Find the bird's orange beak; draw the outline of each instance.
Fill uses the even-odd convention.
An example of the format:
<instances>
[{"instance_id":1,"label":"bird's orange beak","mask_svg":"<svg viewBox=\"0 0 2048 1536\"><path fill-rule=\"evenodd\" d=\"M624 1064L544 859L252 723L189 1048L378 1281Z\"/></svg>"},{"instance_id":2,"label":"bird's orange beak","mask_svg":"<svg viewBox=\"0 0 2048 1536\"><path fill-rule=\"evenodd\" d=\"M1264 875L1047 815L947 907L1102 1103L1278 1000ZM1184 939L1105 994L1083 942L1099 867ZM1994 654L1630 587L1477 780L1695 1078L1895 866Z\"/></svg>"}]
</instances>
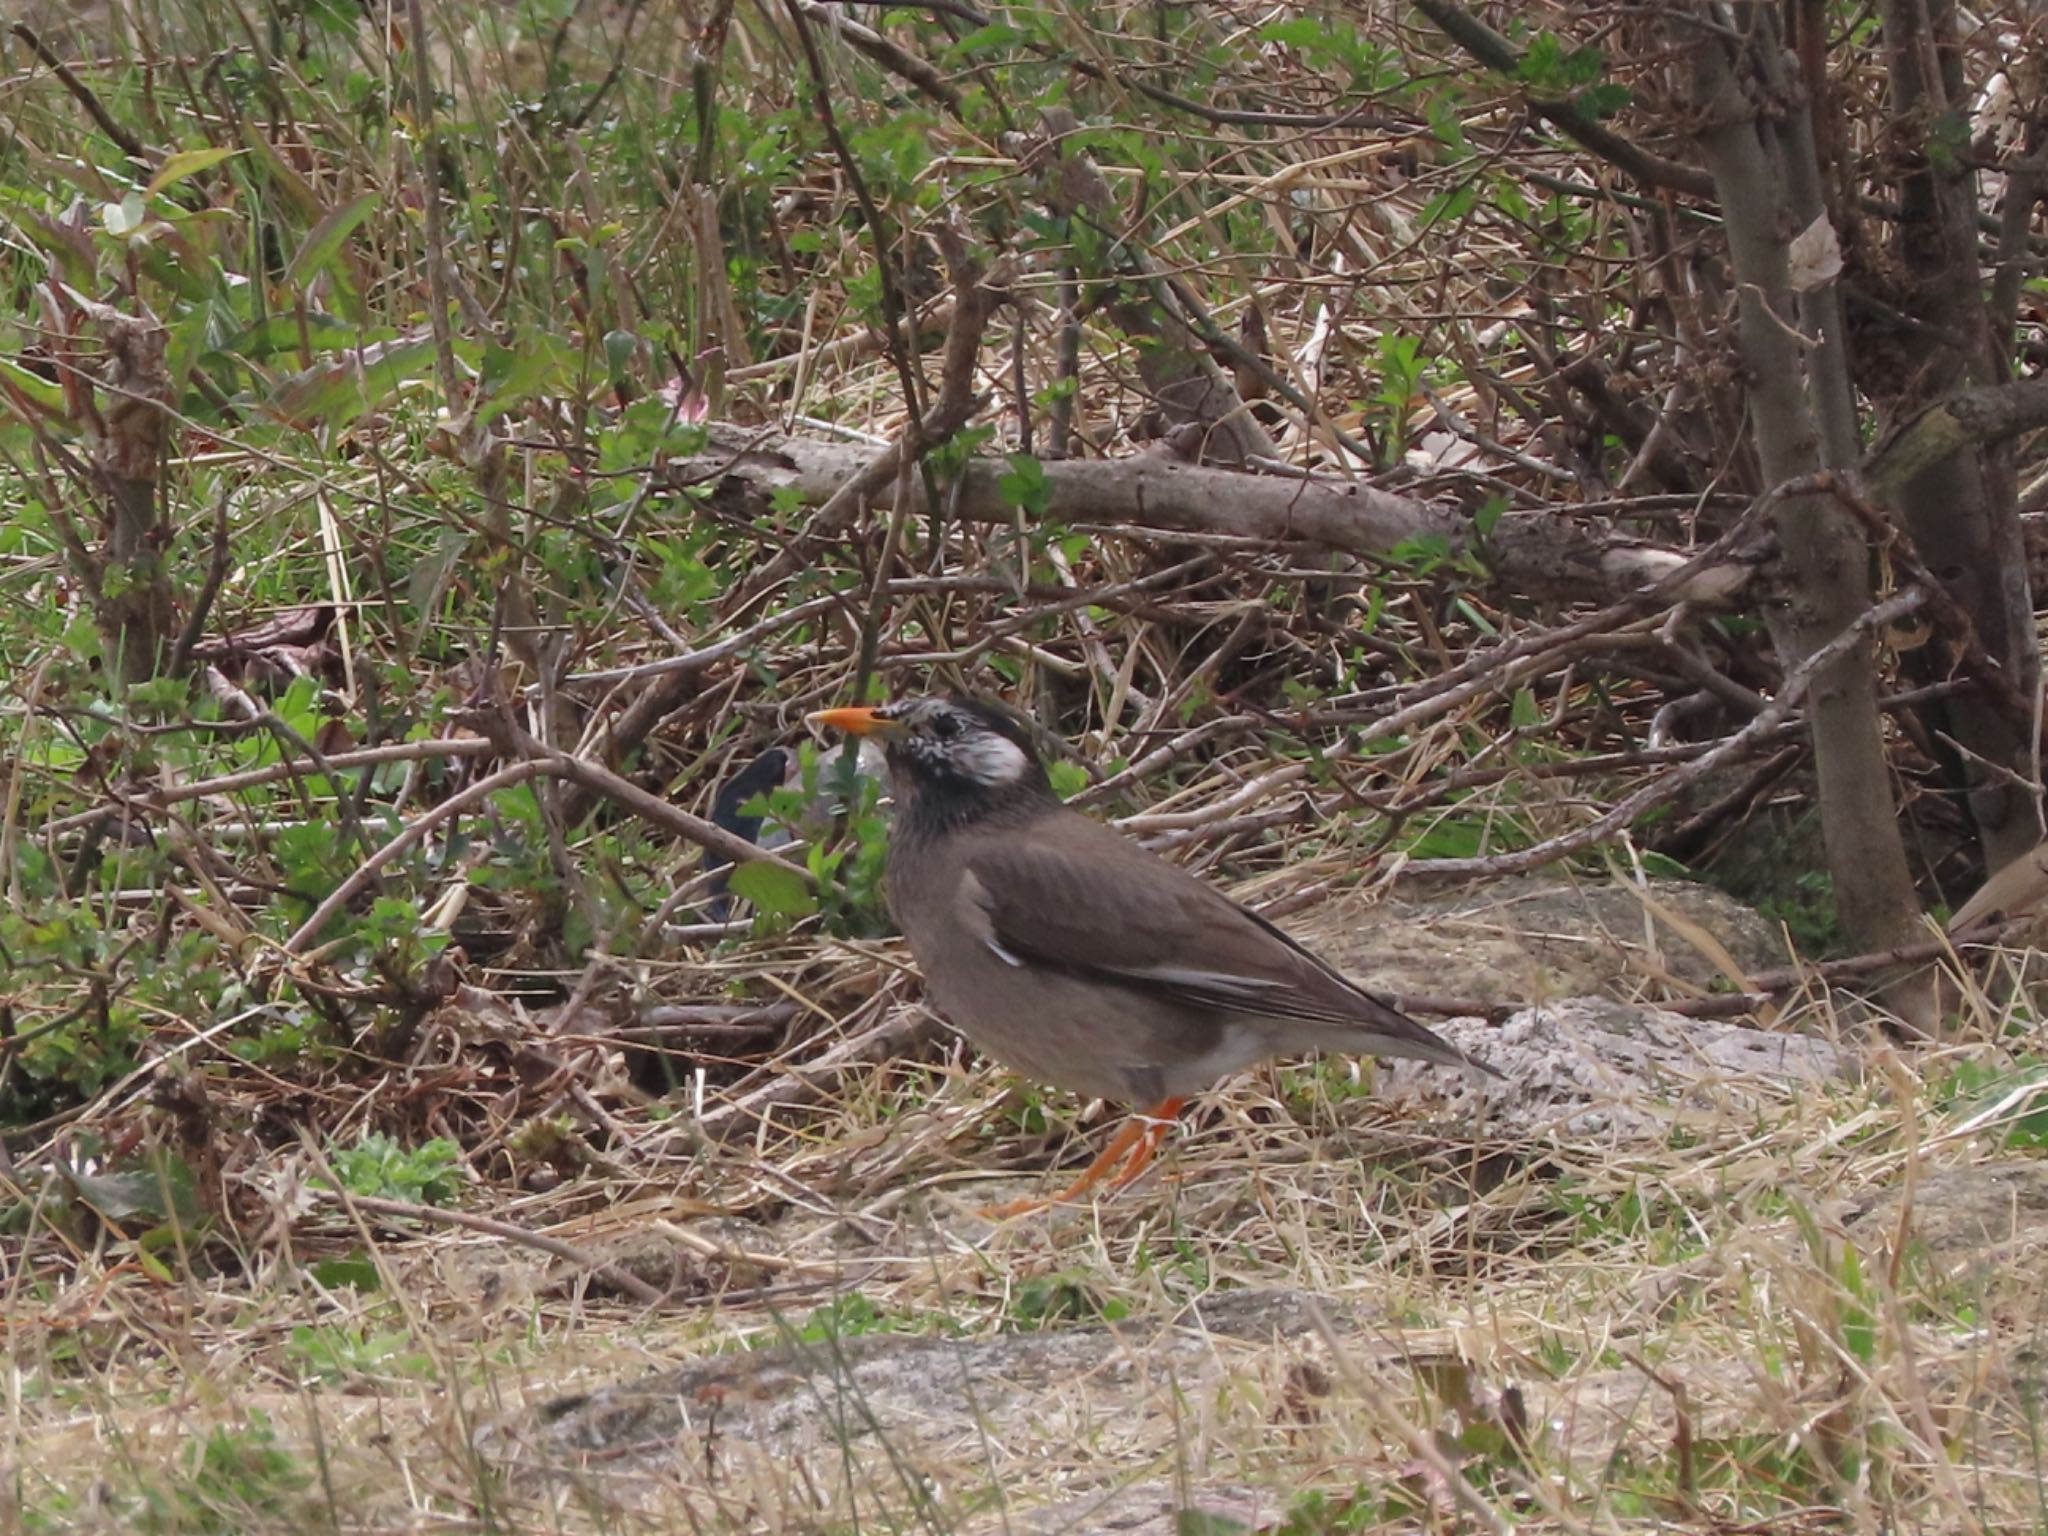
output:
<instances>
[{"instance_id":1,"label":"bird's orange beak","mask_svg":"<svg viewBox=\"0 0 2048 1536\"><path fill-rule=\"evenodd\" d=\"M856 736L886 736L900 733L901 727L897 722L881 714L877 709L866 707L843 707L809 713L805 718L808 725L827 727Z\"/></svg>"}]
</instances>

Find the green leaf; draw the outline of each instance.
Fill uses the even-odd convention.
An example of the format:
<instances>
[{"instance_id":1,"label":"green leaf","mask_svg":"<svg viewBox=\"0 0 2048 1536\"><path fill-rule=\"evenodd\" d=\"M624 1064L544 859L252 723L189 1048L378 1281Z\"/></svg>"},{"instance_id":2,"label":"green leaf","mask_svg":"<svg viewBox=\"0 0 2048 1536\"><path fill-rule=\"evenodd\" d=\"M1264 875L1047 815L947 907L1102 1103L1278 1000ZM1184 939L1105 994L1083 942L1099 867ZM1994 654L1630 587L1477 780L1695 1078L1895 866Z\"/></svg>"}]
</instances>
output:
<instances>
[{"instance_id":1,"label":"green leaf","mask_svg":"<svg viewBox=\"0 0 2048 1536\"><path fill-rule=\"evenodd\" d=\"M1006 504L1033 515L1043 514L1050 501L1050 491L1044 466L1036 457L1020 453L1006 455L1009 471L1000 477L998 484L999 495Z\"/></svg>"},{"instance_id":2,"label":"green leaf","mask_svg":"<svg viewBox=\"0 0 2048 1536\"><path fill-rule=\"evenodd\" d=\"M374 1263L360 1253L347 1256L322 1260L309 1266L309 1273L322 1285L334 1290L346 1286L366 1293L380 1290L380 1278Z\"/></svg>"},{"instance_id":3,"label":"green leaf","mask_svg":"<svg viewBox=\"0 0 2048 1536\"><path fill-rule=\"evenodd\" d=\"M102 1218L116 1225L146 1218L153 1227L169 1221L190 1228L202 1214L191 1169L181 1158L156 1152L145 1164L102 1173L69 1171L64 1175L79 1202L91 1208Z\"/></svg>"},{"instance_id":4,"label":"green leaf","mask_svg":"<svg viewBox=\"0 0 2048 1536\"><path fill-rule=\"evenodd\" d=\"M574 357L557 337L542 335L526 338L519 347L509 348L486 345L483 364L483 392L486 403L478 405L476 419L480 425L520 405L540 391L565 384L573 375Z\"/></svg>"},{"instance_id":5,"label":"green leaf","mask_svg":"<svg viewBox=\"0 0 2048 1536\"><path fill-rule=\"evenodd\" d=\"M817 898L799 875L778 865L761 860L742 864L734 868L728 880L729 889L765 914L797 918L809 915L817 910Z\"/></svg>"},{"instance_id":6,"label":"green leaf","mask_svg":"<svg viewBox=\"0 0 2048 1536\"><path fill-rule=\"evenodd\" d=\"M17 389L30 401L53 416L62 417L67 412L62 387L56 382L45 378L8 357L0 355L0 376Z\"/></svg>"},{"instance_id":7,"label":"green leaf","mask_svg":"<svg viewBox=\"0 0 2048 1536\"><path fill-rule=\"evenodd\" d=\"M1048 777L1055 792L1062 800L1070 799L1088 785L1088 775L1080 765L1069 761L1060 760L1048 765Z\"/></svg>"},{"instance_id":8,"label":"green leaf","mask_svg":"<svg viewBox=\"0 0 2048 1536\"><path fill-rule=\"evenodd\" d=\"M360 330L324 313L309 310L299 314L273 314L243 328L217 349L231 356L259 362L277 354L295 354L303 346L308 353L316 354L335 351L360 344L364 339Z\"/></svg>"},{"instance_id":9,"label":"green leaf","mask_svg":"<svg viewBox=\"0 0 2048 1536\"><path fill-rule=\"evenodd\" d=\"M1461 153L1466 149L1466 142L1458 103L1447 97L1436 97L1426 104L1426 115L1433 134L1448 147Z\"/></svg>"},{"instance_id":10,"label":"green leaf","mask_svg":"<svg viewBox=\"0 0 2048 1536\"><path fill-rule=\"evenodd\" d=\"M433 355L432 339L424 335L368 345L345 357L316 365L283 381L269 403L269 410L296 427L343 426L396 392L408 379L424 373Z\"/></svg>"},{"instance_id":11,"label":"green leaf","mask_svg":"<svg viewBox=\"0 0 2048 1536\"><path fill-rule=\"evenodd\" d=\"M1497 628L1487 616L1476 608L1467 600L1461 597L1455 600L1452 610L1481 634L1492 638L1498 634Z\"/></svg>"},{"instance_id":12,"label":"green leaf","mask_svg":"<svg viewBox=\"0 0 2048 1536\"><path fill-rule=\"evenodd\" d=\"M466 527L443 527L437 534L434 547L420 558L407 577L407 597L424 614L435 606L455 572L470 551L472 535Z\"/></svg>"},{"instance_id":13,"label":"green leaf","mask_svg":"<svg viewBox=\"0 0 2048 1536\"><path fill-rule=\"evenodd\" d=\"M1406 851L1411 858L1472 858L1485 852L1485 826L1481 822L1469 820L1441 820L1430 826L1419 835L1407 840Z\"/></svg>"},{"instance_id":14,"label":"green leaf","mask_svg":"<svg viewBox=\"0 0 2048 1536\"><path fill-rule=\"evenodd\" d=\"M1259 29L1257 35L1261 41L1276 43L1298 48L1313 48L1323 43L1326 30L1324 22L1318 17L1297 17L1269 23Z\"/></svg>"},{"instance_id":15,"label":"green leaf","mask_svg":"<svg viewBox=\"0 0 2048 1536\"><path fill-rule=\"evenodd\" d=\"M1875 1314L1861 1303L1868 1293L1861 1271L1860 1256L1852 1245L1843 1249L1840 1280L1851 1301L1842 1306L1841 1321L1842 1342L1856 1359L1866 1365L1873 1361L1876 1353L1877 1331Z\"/></svg>"},{"instance_id":16,"label":"green leaf","mask_svg":"<svg viewBox=\"0 0 2048 1536\"><path fill-rule=\"evenodd\" d=\"M147 194L153 196L178 183L245 152L234 148L215 146L174 153L166 159L146 187Z\"/></svg>"},{"instance_id":17,"label":"green leaf","mask_svg":"<svg viewBox=\"0 0 2048 1536\"><path fill-rule=\"evenodd\" d=\"M1562 89L1565 83L1564 52L1562 44L1555 34L1545 30L1531 39L1518 65L1518 74L1525 83L1540 88Z\"/></svg>"},{"instance_id":18,"label":"green leaf","mask_svg":"<svg viewBox=\"0 0 2048 1536\"><path fill-rule=\"evenodd\" d=\"M354 1194L441 1206L451 1204L462 1194L464 1165L460 1149L447 1138L435 1138L415 1148L405 1148L393 1138L378 1132L364 1132L354 1147L330 1147L327 1154L340 1187Z\"/></svg>"},{"instance_id":19,"label":"green leaf","mask_svg":"<svg viewBox=\"0 0 2048 1536\"><path fill-rule=\"evenodd\" d=\"M260 179L269 183L307 220L318 220L326 211L324 203L307 182L282 157L277 150L254 124L245 122L243 129L244 142L252 155L251 170L263 172Z\"/></svg>"},{"instance_id":20,"label":"green leaf","mask_svg":"<svg viewBox=\"0 0 2048 1536\"><path fill-rule=\"evenodd\" d=\"M331 36L351 39L355 37L362 18L359 9L345 0L304 0L303 4L293 8L292 14L310 20Z\"/></svg>"},{"instance_id":21,"label":"green leaf","mask_svg":"<svg viewBox=\"0 0 2048 1536\"><path fill-rule=\"evenodd\" d=\"M1458 1438L1459 1448L1468 1454L1485 1457L1498 1457L1510 1449L1511 1445L1507 1435L1499 1425L1484 1420L1468 1424Z\"/></svg>"},{"instance_id":22,"label":"green leaf","mask_svg":"<svg viewBox=\"0 0 2048 1536\"><path fill-rule=\"evenodd\" d=\"M630 331L614 329L604 334L603 343L609 378L615 382L627 377L638 352L639 338Z\"/></svg>"},{"instance_id":23,"label":"green leaf","mask_svg":"<svg viewBox=\"0 0 2048 1536\"><path fill-rule=\"evenodd\" d=\"M1432 198L1425 204L1418 222L1425 228L1432 227L1439 223L1462 218L1474 208L1478 200L1479 188L1471 182L1467 182Z\"/></svg>"},{"instance_id":24,"label":"green leaf","mask_svg":"<svg viewBox=\"0 0 2048 1536\"><path fill-rule=\"evenodd\" d=\"M290 286L301 287L315 275L333 264L346 237L361 224L380 201L380 193L365 193L338 208L329 211L308 234L287 268L284 281Z\"/></svg>"},{"instance_id":25,"label":"green leaf","mask_svg":"<svg viewBox=\"0 0 2048 1536\"><path fill-rule=\"evenodd\" d=\"M1581 112L1597 120L1612 117L1632 102L1632 94L1627 87L1615 82L1604 82L1580 93L1574 100Z\"/></svg>"},{"instance_id":26,"label":"green leaf","mask_svg":"<svg viewBox=\"0 0 2048 1536\"><path fill-rule=\"evenodd\" d=\"M1025 41L1025 34L1015 27L1000 23L993 23L968 32L954 43L949 51L953 56L962 57L979 52L994 52Z\"/></svg>"}]
</instances>

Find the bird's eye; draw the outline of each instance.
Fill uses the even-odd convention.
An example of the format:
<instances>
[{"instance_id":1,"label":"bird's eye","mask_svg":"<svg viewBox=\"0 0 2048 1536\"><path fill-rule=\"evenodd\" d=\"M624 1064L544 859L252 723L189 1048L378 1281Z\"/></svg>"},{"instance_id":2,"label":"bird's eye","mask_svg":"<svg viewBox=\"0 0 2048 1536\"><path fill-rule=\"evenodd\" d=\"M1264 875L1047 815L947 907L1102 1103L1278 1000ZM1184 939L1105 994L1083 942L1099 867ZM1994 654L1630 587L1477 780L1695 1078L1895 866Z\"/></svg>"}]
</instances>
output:
<instances>
[{"instance_id":1,"label":"bird's eye","mask_svg":"<svg viewBox=\"0 0 2048 1536\"><path fill-rule=\"evenodd\" d=\"M950 714L939 714L932 720L932 731L939 740L946 741L953 740L960 735L962 727L961 721L955 716Z\"/></svg>"}]
</instances>

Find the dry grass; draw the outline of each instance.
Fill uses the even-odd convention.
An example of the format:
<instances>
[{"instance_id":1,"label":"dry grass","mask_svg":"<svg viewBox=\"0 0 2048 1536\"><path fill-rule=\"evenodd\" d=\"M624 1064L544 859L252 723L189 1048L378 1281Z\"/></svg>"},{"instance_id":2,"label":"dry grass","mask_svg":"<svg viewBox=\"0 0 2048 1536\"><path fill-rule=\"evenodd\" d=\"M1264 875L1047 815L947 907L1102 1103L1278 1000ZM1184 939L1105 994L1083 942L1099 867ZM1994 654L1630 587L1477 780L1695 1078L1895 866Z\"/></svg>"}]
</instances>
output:
<instances>
[{"instance_id":1,"label":"dry grass","mask_svg":"<svg viewBox=\"0 0 2048 1536\"><path fill-rule=\"evenodd\" d=\"M2015 1154L2005 1141L2039 1112L2039 1094L1956 1090L1956 1065L2001 1059L1979 1043L1905 1059L1877 1047L1859 1085L1728 1094L1719 1108L1675 1115L1663 1144L1504 1146L1389 1114L1336 1065L1278 1067L1236 1082L1200 1107L1158 1177L1117 1199L990 1227L973 1213L1059 1143L1015 1084L980 1069L881 1062L840 1077L826 1098L721 1149L697 1150L652 1111L613 1110L625 1138L603 1166L526 1199L478 1189L490 1214L629 1266L673 1294L653 1312L598 1291L575 1269L500 1238L299 1215L313 1166L289 1154L263 1163L279 1224L243 1224L235 1262L150 1261L121 1245L40 1229L9 1279L7 1530L656 1530L703 1530L970 1529L993 1510L1162 1481L1198 1506L1220 1489L1293 1532L1487 1527L1569 1531L1682 1529L2039 1530L2042 1522L2040 1213L2015 1205L2011 1238L1924 1245L1890 1201ZM797 1407L778 1420L709 1422L578 1454L533 1417L549 1401L746 1348L782 1345L779 1367L875 1414L879 1434ZM837 1351L912 1348L894 1335L947 1340L983 1377L984 1418L905 1415L944 1383L846 1374ZM1327 1299L1328 1333L1203 1339L1204 1310L1276 1289ZM359 1247L376 1269L347 1285L317 1262ZM1443 1471L1456 1465L1476 1507L1456 1513Z\"/></svg>"}]
</instances>

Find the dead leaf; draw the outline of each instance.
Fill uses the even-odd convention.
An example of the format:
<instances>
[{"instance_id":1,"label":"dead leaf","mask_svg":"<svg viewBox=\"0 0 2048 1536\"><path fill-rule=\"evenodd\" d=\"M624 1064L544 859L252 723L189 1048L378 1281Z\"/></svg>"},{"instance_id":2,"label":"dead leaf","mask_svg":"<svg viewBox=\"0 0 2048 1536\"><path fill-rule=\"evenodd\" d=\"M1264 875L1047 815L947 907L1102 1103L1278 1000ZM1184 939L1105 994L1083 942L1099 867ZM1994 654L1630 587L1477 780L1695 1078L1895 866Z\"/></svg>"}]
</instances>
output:
<instances>
[{"instance_id":1,"label":"dead leaf","mask_svg":"<svg viewBox=\"0 0 2048 1536\"><path fill-rule=\"evenodd\" d=\"M1841 250L1831 223L1824 211L1791 242L1788 254L1788 281L1794 292L1808 292L1834 280L1841 272L1843 265Z\"/></svg>"}]
</instances>

